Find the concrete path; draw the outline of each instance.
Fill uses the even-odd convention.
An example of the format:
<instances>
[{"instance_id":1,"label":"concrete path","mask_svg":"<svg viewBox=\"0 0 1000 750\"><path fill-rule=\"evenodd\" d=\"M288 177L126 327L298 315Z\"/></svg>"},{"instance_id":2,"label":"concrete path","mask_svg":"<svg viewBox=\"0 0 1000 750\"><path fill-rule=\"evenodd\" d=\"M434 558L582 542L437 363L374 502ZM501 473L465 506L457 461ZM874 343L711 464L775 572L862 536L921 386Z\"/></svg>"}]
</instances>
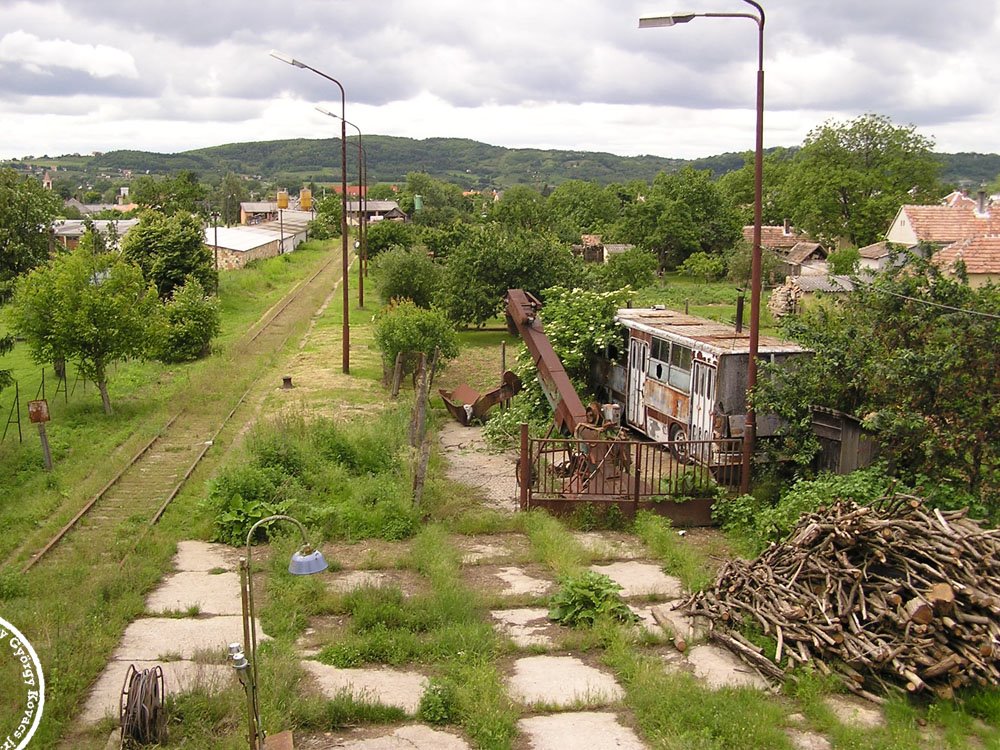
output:
<instances>
[{"instance_id":1,"label":"concrete path","mask_svg":"<svg viewBox=\"0 0 1000 750\"><path fill-rule=\"evenodd\" d=\"M126 629L108 664L96 682L79 717L81 724L92 725L109 715L118 718L121 689L131 663L140 671L160 665L163 669L165 692L171 694L197 687L211 691L228 688L235 678L226 662L228 643L243 641L237 552L227 546L195 541L180 542L173 563L176 572L168 575L146 600L146 612L153 616L137 618ZM258 640L266 638L257 624Z\"/></svg>"}]
</instances>

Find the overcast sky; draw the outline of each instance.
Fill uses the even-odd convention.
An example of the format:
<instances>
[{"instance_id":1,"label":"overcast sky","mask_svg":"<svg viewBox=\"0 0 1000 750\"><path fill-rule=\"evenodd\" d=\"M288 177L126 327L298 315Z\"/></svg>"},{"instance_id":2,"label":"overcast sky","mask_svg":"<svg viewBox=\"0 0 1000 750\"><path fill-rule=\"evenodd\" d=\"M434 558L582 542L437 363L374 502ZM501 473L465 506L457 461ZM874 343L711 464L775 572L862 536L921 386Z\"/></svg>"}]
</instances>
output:
<instances>
[{"instance_id":1,"label":"overcast sky","mask_svg":"<svg viewBox=\"0 0 1000 750\"><path fill-rule=\"evenodd\" d=\"M233 142L338 135L339 123L315 111L316 104L340 113L339 89L313 73L284 64L267 55L274 48L340 80L347 90L347 117L366 133L412 137L464 137L499 146L565 149L692 158L753 148L757 30L749 19L700 19L672 28L638 30L638 17L683 12L744 12L751 8L740 0L349 0L293 0L267 3L248 0L135 0L125 3L85 0L0 2L0 157L132 149L172 152ZM888 116L898 124L912 124L940 150L1000 153L1000 0L765 0L765 147L799 145L810 130L830 118L843 121L870 111Z\"/></svg>"}]
</instances>

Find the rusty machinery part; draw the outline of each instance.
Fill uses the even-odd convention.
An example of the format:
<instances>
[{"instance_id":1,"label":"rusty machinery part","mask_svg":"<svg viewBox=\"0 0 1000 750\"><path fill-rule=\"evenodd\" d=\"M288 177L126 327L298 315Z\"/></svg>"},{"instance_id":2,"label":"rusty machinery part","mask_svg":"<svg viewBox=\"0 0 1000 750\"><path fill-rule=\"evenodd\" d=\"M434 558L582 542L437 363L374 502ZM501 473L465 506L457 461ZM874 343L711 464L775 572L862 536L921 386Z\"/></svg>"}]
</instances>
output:
<instances>
[{"instance_id":1,"label":"rusty machinery part","mask_svg":"<svg viewBox=\"0 0 1000 750\"><path fill-rule=\"evenodd\" d=\"M145 746L162 744L166 739L164 704L164 683L163 670L159 665L140 671L130 664L126 675L120 698L121 750Z\"/></svg>"}]
</instances>

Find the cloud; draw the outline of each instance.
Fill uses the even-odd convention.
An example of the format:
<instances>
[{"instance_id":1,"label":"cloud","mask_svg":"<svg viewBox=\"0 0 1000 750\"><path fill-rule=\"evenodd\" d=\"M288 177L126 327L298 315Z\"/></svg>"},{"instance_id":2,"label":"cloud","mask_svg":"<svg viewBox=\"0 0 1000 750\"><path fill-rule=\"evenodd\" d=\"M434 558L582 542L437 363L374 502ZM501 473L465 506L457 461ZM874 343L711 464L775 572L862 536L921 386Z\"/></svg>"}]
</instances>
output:
<instances>
[{"instance_id":1,"label":"cloud","mask_svg":"<svg viewBox=\"0 0 1000 750\"><path fill-rule=\"evenodd\" d=\"M64 68L83 72L98 79L115 77L138 78L138 71L132 55L120 49L102 44L84 44L62 39L42 39L31 33L18 30L5 34L0 40L0 61L18 64L35 73L47 71L51 68Z\"/></svg>"}]
</instances>

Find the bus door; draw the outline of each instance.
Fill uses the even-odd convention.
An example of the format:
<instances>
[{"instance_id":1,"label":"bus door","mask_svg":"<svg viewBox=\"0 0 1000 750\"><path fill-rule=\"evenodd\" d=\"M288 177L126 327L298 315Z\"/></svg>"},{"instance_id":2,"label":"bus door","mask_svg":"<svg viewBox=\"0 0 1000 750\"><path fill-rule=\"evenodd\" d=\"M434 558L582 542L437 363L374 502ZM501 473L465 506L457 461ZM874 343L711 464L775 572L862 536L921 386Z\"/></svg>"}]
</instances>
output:
<instances>
[{"instance_id":1,"label":"bus door","mask_svg":"<svg viewBox=\"0 0 1000 750\"><path fill-rule=\"evenodd\" d=\"M649 342L630 337L629 347L628 392L626 402L626 418L629 424L644 434L646 433L646 421L643 401L644 389L649 352Z\"/></svg>"},{"instance_id":2,"label":"bus door","mask_svg":"<svg viewBox=\"0 0 1000 750\"><path fill-rule=\"evenodd\" d=\"M696 360L693 362L691 392L691 420L690 439L694 441L710 441L713 437L712 415L716 388L716 368L706 363ZM694 454L698 461L708 464L712 459L712 443L705 442L694 446Z\"/></svg>"}]
</instances>

